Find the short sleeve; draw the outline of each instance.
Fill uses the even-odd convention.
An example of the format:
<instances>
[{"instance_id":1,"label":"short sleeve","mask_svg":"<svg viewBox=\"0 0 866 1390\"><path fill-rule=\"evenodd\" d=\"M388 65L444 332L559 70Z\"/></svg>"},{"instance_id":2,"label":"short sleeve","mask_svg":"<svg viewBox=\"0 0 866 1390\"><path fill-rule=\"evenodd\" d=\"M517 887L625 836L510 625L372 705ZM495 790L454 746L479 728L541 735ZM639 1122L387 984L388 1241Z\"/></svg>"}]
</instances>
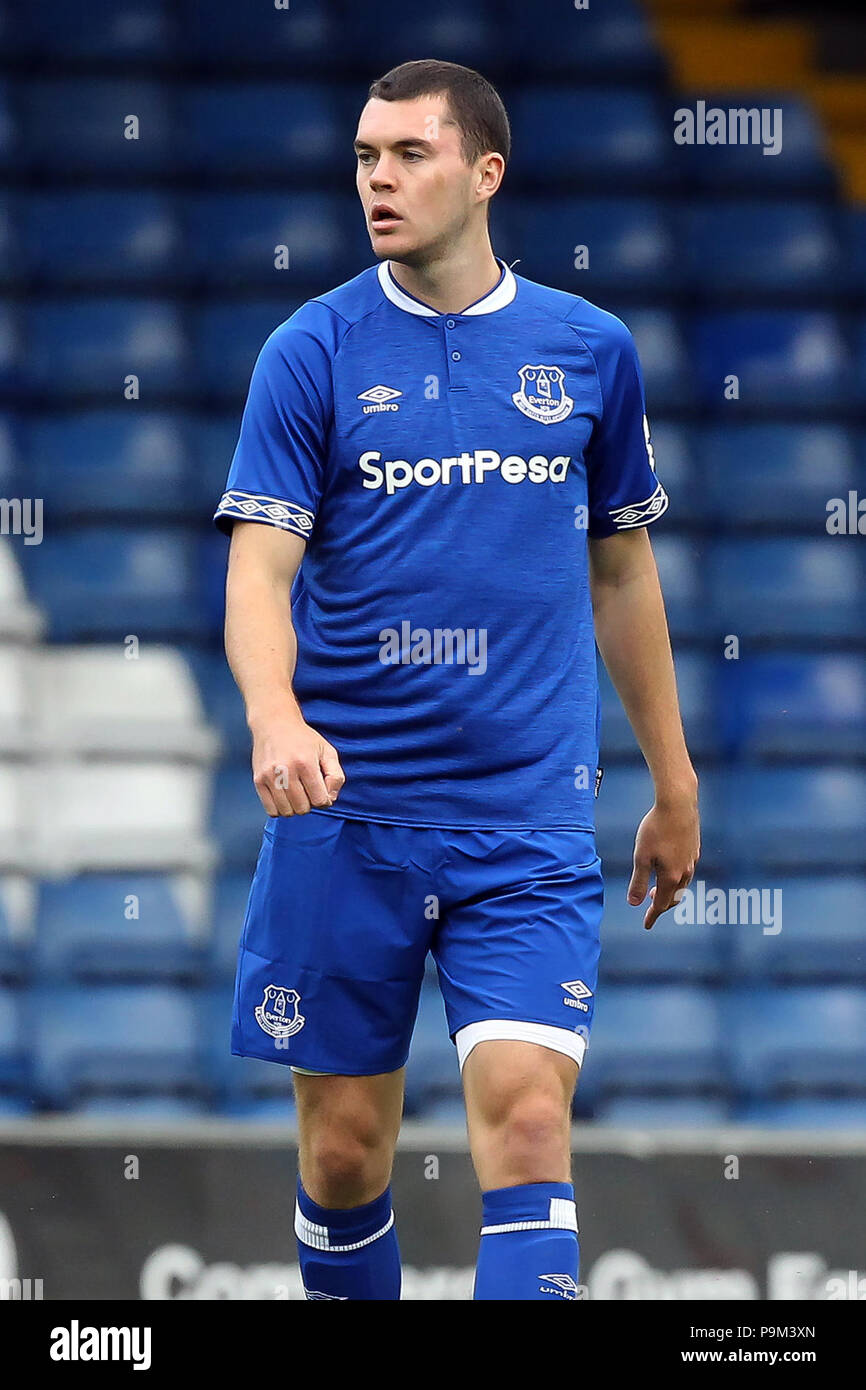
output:
<instances>
[{"instance_id":1,"label":"short sleeve","mask_svg":"<svg viewBox=\"0 0 866 1390\"><path fill-rule=\"evenodd\" d=\"M323 489L328 430L332 407L331 360L328 345L302 309L269 337L262 348L253 371L238 441L223 494L213 520L227 534L236 520L255 521L285 529L307 538L312 530Z\"/></svg>"},{"instance_id":2,"label":"short sleeve","mask_svg":"<svg viewBox=\"0 0 866 1390\"><path fill-rule=\"evenodd\" d=\"M643 380L635 344L629 331L618 319L611 319L616 329L599 340L595 353L601 396L601 412L585 452L589 508L589 536L601 537L647 525L663 514L668 506L668 496L655 474L655 465L646 413Z\"/></svg>"}]
</instances>

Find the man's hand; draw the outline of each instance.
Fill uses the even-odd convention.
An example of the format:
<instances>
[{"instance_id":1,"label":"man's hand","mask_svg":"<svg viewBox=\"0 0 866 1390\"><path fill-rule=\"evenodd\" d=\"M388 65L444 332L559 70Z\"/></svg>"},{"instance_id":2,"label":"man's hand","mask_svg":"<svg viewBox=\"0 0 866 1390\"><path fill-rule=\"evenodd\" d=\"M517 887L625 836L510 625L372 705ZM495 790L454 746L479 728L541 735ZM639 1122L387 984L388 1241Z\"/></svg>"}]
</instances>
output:
<instances>
[{"instance_id":1,"label":"man's hand","mask_svg":"<svg viewBox=\"0 0 866 1390\"><path fill-rule=\"evenodd\" d=\"M336 749L298 714L282 713L270 716L252 725L253 741L252 767L254 784L263 806L269 816L289 816L308 813L313 807L326 808L333 804L346 780Z\"/></svg>"},{"instance_id":2,"label":"man's hand","mask_svg":"<svg viewBox=\"0 0 866 1390\"><path fill-rule=\"evenodd\" d=\"M700 851L700 831L697 792L670 800L658 800L642 820L636 835L633 872L627 894L628 903L636 906L643 902L649 889L651 902L644 919L644 927L650 930L659 916L679 902L683 890L692 879ZM654 870L656 878L656 884L650 890L649 879Z\"/></svg>"}]
</instances>

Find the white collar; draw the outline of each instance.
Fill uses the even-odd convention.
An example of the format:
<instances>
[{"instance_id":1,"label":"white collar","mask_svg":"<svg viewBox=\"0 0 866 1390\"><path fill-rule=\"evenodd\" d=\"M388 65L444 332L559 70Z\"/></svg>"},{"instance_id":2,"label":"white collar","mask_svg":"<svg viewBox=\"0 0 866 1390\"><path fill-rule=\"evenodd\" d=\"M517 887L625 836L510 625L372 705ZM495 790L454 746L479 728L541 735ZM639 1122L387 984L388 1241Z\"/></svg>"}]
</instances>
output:
<instances>
[{"instance_id":1,"label":"white collar","mask_svg":"<svg viewBox=\"0 0 866 1390\"><path fill-rule=\"evenodd\" d=\"M517 292L516 280L510 268L497 257L497 261L503 272L496 285L483 296L454 317L475 316L494 312L511 303ZM445 316L442 312L433 308L401 288L392 274L389 261L382 261L377 272L380 285L386 297L400 309L419 316Z\"/></svg>"}]
</instances>

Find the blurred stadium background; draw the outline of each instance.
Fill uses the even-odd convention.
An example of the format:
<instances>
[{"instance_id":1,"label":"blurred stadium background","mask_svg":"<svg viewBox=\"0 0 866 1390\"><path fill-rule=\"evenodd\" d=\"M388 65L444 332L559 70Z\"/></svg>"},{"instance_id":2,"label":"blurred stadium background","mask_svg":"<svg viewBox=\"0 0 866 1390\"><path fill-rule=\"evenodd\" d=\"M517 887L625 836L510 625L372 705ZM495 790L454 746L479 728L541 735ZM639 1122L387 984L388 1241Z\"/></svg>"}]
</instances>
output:
<instances>
[{"instance_id":1,"label":"blurred stadium background","mask_svg":"<svg viewBox=\"0 0 866 1390\"><path fill-rule=\"evenodd\" d=\"M648 935L624 899L635 827L649 804L650 784L626 720L606 680L599 839L609 878L597 1023L574 1110L580 1125L652 1136L676 1127L698 1151L720 1125L779 1130L772 1152L795 1152L796 1127L854 1154L866 1135L866 593L862 534L828 535L827 502L866 496L866 26L855 5L595 0L582 12L567 0L460 0L417 9L400 1L294 0L285 10L263 0L90 0L79 9L0 1L0 283L0 491L5 499L44 498L44 539L0 536L0 1147L55 1116L152 1128L202 1119L249 1127L292 1118L288 1071L229 1056L228 1031L236 944L264 818L249 779L247 729L220 644L226 544L209 522L231 458L250 370L264 337L306 299L354 275L372 260L353 185L352 133L369 81L406 57L440 56L481 68L500 88L513 122L515 154L493 213L494 249L525 275L584 295L623 316L635 334L644 367L657 466L672 505L652 534L668 605L687 734L702 780L704 850L698 876L709 888L782 890L783 930L768 934L760 924L678 925L669 915ZM432 974L425 987L408 1079L407 1118L463 1140L458 1071ZM754 146L677 146L674 110L696 103L782 109L783 149L770 157Z\"/></svg>"}]
</instances>

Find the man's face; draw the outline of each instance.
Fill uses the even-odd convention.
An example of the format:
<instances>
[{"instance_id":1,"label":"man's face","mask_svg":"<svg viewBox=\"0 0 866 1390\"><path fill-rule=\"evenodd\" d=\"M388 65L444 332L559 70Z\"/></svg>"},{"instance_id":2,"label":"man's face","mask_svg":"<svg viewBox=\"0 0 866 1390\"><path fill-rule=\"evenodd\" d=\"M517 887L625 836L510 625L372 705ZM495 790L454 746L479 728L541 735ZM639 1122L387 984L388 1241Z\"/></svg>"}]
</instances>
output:
<instances>
[{"instance_id":1,"label":"man's face","mask_svg":"<svg viewBox=\"0 0 866 1390\"><path fill-rule=\"evenodd\" d=\"M368 101L361 114L355 144L358 161L356 180L375 256L413 265L423 264L463 231L479 201L475 195L479 173L463 159L460 133L449 117L446 97L436 95L406 101L388 102L374 98Z\"/></svg>"}]
</instances>

